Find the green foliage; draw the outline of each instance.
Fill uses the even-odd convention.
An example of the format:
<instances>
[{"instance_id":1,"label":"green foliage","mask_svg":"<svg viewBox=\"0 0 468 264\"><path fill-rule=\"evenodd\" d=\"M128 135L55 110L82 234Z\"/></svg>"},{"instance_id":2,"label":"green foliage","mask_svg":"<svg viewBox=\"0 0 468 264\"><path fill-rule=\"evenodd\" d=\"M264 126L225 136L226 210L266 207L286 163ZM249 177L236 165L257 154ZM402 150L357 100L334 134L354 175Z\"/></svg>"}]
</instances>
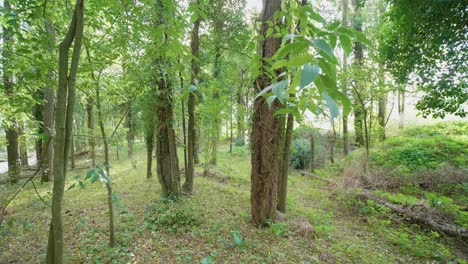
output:
<instances>
[{"instance_id":1,"label":"green foliage","mask_svg":"<svg viewBox=\"0 0 468 264\"><path fill-rule=\"evenodd\" d=\"M446 259L450 256L449 250L441 244L437 242L440 236L437 232L431 231L428 235L422 234L412 234L409 229L402 227L397 232L393 232L385 231L384 235L386 239L398 247L399 251L403 254L408 254L416 257L423 258L432 258L437 260L441 260Z\"/></svg>"},{"instance_id":2,"label":"green foliage","mask_svg":"<svg viewBox=\"0 0 468 264\"><path fill-rule=\"evenodd\" d=\"M332 220L334 216L333 212L327 212L323 210L319 209L320 210L309 210L306 214L307 217L310 221L314 229L314 234L315 234L320 237L327 237L331 236L332 233L338 229L332 224Z\"/></svg>"},{"instance_id":3,"label":"green foliage","mask_svg":"<svg viewBox=\"0 0 468 264\"><path fill-rule=\"evenodd\" d=\"M308 140L301 138L300 138L293 140L293 141L291 145L290 156L290 161L289 161L291 165L294 169L304 169L308 167L310 162L311 156L310 140L309 142Z\"/></svg>"},{"instance_id":4,"label":"green foliage","mask_svg":"<svg viewBox=\"0 0 468 264\"><path fill-rule=\"evenodd\" d=\"M429 0L422 3L418 1L406 0L391 0L386 23L382 26L379 39L381 55L400 83L407 83L411 74L415 73L418 77L416 83L419 89L425 92L421 100L417 103L416 108L422 112L423 116L430 116L442 118L449 113L464 117L466 113L464 105L468 98L466 78L466 70L468 66L466 58L466 17L466 1L449 1Z\"/></svg>"},{"instance_id":5,"label":"green foliage","mask_svg":"<svg viewBox=\"0 0 468 264\"><path fill-rule=\"evenodd\" d=\"M289 231L288 226L286 223L278 222L280 223L275 223L271 221L269 221L267 222L269 229L269 231L276 236L280 236L284 237L289 236L291 232Z\"/></svg>"},{"instance_id":6,"label":"green foliage","mask_svg":"<svg viewBox=\"0 0 468 264\"><path fill-rule=\"evenodd\" d=\"M392 167L399 167L401 172L407 174L423 169L435 169L444 163L448 163L460 168L466 167L468 163L468 142L440 135L416 138L412 137L396 137L390 138L373 151L371 158L373 166Z\"/></svg>"},{"instance_id":7,"label":"green foliage","mask_svg":"<svg viewBox=\"0 0 468 264\"><path fill-rule=\"evenodd\" d=\"M429 202L431 206L437 209L445 215L452 219L456 223L468 229L468 213L463 207L459 205L454 203L453 199L445 196L441 196L434 193L426 193L425 195Z\"/></svg>"},{"instance_id":8,"label":"green foliage","mask_svg":"<svg viewBox=\"0 0 468 264\"><path fill-rule=\"evenodd\" d=\"M176 201L169 200L163 201L153 202L146 207L145 212L145 225L149 228L155 231L161 231L178 233L179 232L187 232L203 223L203 213L201 212L201 208L197 207L190 198L183 198Z\"/></svg>"}]
</instances>

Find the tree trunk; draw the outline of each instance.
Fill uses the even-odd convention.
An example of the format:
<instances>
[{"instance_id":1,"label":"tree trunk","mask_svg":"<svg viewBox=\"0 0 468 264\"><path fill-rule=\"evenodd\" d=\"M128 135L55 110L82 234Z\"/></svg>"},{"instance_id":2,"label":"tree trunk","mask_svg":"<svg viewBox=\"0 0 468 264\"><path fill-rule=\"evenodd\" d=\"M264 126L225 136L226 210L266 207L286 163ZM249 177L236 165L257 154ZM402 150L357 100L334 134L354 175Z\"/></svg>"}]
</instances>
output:
<instances>
[{"instance_id":1,"label":"tree trunk","mask_svg":"<svg viewBox=\"0 0 468 264\"><path fill-rule=\"evenodd\" d=\"M343 139L342 137L343 143L343 153L346 157L349 153L349 144L348 121L348 114L343 113L342 119ZM342 0L342 24L345 28L349 26L348 19L348 0ZM346 54L343 50L343 65L342 70L344 74L345 77L347 73L347 67L348 59ZM345 95L348 93L347 80L348 82L347 78L343 78L342 90Z\"/></svg>"},{"instance_id":2,"label":"tree trunk","mask_svg":"<svg viewBox=\"0 0 468 264\"><path fill-rule=\"evenodd\" d=\"M287 186L288 177L289 169L289 161L290 151L292 139L292 134L294 127L294 118L292 114L287 114L286 128L284 138L284 145L282 151L282 160L281 171L279 171L278 182L278 196L277 194L278 203L277 208L279 211L284 213L286 210Z\"/></svg>"},{"instance_id":3,"label":"tree trunk","mask_svg":"<svg viewBox=\"0 0 468 264\"><path fill-rule=\"evenodd\" d=\"M175 132L173 128L173 100L172 87L167 82L166 76L158 76L157 84L158 86L157 100L156 110L158 119L156 140L157 144L156 154L157 162L157 169L158 179L161 185L162 193L163 197L177 197L181 194L178 158L176 150L176 141Z\"/></svg>"},{"instance_id":4,"label":"tree trunk","mask_svg":"<svg viewBox=\"0 0 468 264\"><path fill-rule=\"evenodd\" d=\"M87 100L86 110L87 112L87 119L88 131L89 141L88 141L90 148L90 152L92 164L92 168L96 166L95 148L94 129L94 105L93 101L91 97L88 97Z\"/></svg>"},{"instance_id":5,"label":"tree trunk","mask_svg":"<svg viewBox=\"0 0 468 264\"><path fill-rule=\"evenodd\" d=\"M68 152L73 121L73 114L75 99L75 86L78 67L83 36L84 12L84 0L77 0L74 11L73 18L67 33L63 41L60 45L59 71L59 80L57 96L57 109L55 119L56 140L54 146L55 152L53 165L54 179L52 199L52 213L47 250L46 261L49 264L62 264L64 261L63 247L64 243L62 209L66 173ZM68 64L69 50L74 40L73 52L70 70L68 70Z\"/></svg>"},{"instance_id":6,"label":"tree trunk","mask_svg":"<svg viewBox=\"0 0 468 264\"><path fill-rule=\"evenodd\" d=\"M39 158L41 157L45 160L42 161L42 169L41 182L53 181L54 140L53 136L55 120L54 121L55 101L55 88L52 82L47 83L44 89L44 94L45 100L41 110L43 117L43 131L46 135L46 140L42 140L42 150L48 148L47 154L43 157L42 155L37 157L37 162L39 165ZM50 19L46 19L45 23L45 27L48 38L48 48L51 58L55 58L56 38L55 29L53 23ZM53 70L48 70L47 76L48 80L55 80L56 76ZM55 5L52 1L51 6ZM50 144L49 147L46 145Z\"/></svg>"},{"instance_id":7,"label":"tree trunk","mask_svg":"<svg viewBox=\"0 0 468 264\"><path fill-rule=\"evenodd\" d=\"M152 155L154 148L154 129L149 129L151 130L148 130L146 135L145 136L146 145L147 149L147 178L151 178L152 176Z\"/></svg>"},{"instance_id":8,"label":"tree trunk","mask_svg":"<svg viewBox=\"0 0 468 264\"><path fill-rule=\"evenodd\" d=\"M100 93L99 78L98 76L98 80L95 80L97 84L96 91L96 103L98 114L98 120L102 139L104 147L104 159L105 157L104 164L107 176L110 180L110 167L109 150L109 146L105 130L104 122L103 118L100 97ZM110 181L106 182L107 196L109 212L109 243L110 247L114 247L115 243L115 235L114 218L114 214L112 198L112 187Z\"/></svg>"},{"instance_id":9,"label":"tree trunk","mask_svg":"<svg viewBox=\"0 0 468 264\"><path fill-rule=\"evenodd\" d=\"M212 148L210 164L217 165L217 152L221 123L221 119L219 113L212 116L213 120L212 127L212 134L211 138L212 142ZM215 49L215 57L213 71L213 79L217 81L219 77L220 71L221 49L219 45ZM215 87L214 93L213 97L215 102L215 112L218 113L220 112L219 105L220 104L219 99L218 87Z\"/></svg>"},{"instance_id":10,"label":"tree trunk","mask_svg":"<svg viewBox=\"0 0 468 264\"><path fill-rule=\"evenodd\" d=\"M243 68L241 71L241 84L238 90L236 95L237 97L237 112L236 110L237 116L237 135L236 144L238 144L242 147L245 143L245 120L244 122L245 116L245 105L244 98L242 94L242 90L244 86L244 77L245 71Z\"/></svg>"},{"instance_id":11,"label":"tree trunk","mask_svg":"<svg viewBox=\"0 0 468 264\"><path fill-rule=\"evenodd\" d=\"M132 111L132 107L131 105L127 106L130 108L128 111L126 118L127 118L127 130L128 128L127 136L128 156L128 158L131 158L133 155L133 146L135 135L135 124Z\"/></svg>"},{"instance_id":12,"label":"tree trunk","mask_svg":"<svg viewBox=\"0 0 468 264\"><path fill-rule=\"evenodd\" d=\"M315 167L315 143L314 136L312 133L310 136L310 149L311 153L310 162L310 172L313 173L314 173Z\"/></svg>"},{"instance_id":13,"label":"tree trunk","mask_svg":"<svg viewBox=\"0 0 468 264\"><path fill-rule=\"evenodd\" d=\"M404 127L404 117L405 99L405 94L404 89L400 87L398 90L398 105L399 123L399 129L403 129Z\"/></svg>"},{"instance_id":14,"label":"tree trunk","mask_svg":"<svg viewBox=\"0 0 468 264\"><path fill-rule=\"evenodd\" d=\"M195 98L194 91L189 93L188 104L188 144L187 148L188 150L187 169L185 172L185 181L183 187L184 193L191 194L193 190L194 176L194 165L196 158L197 153L196 144L195 107ZM198 60L199 56L199 37L200 17L193 23L193 29L191 35L191 50L192 54L191 69L191 85L195 85L198 80L199 66ZM201 1L195 0L196 4L199 5Z\"/></svg>"},{"instance_id":15,"label":"tree trunk","mask_svg":"<svg viewBox=\"0 0 468 264\"><path fill-rule=\"evenodd\" d=\"M70 141L71 139L70 154L70 158L71 164L70 162L71 168L71 169L75 169L75 138L72 134Z\"/></svg>"},{"instance_id":16,"label":"tree trunk","mask_svg":"<svg viewBox=\"0 0 468 264\"><path fill-rule=\"evenodd\" d=\"M251 171L251 209L252 219L255 224L259 226L263 226L267 224L268 219L274 220L276 211L277 182L279 150L279 140L278 136L279 122L274 116L274 112L278 106L277 100L269 107L264 97L257 97L254 102L254 114L252 126L251 149L251 162L252 166ZM281 0L265 0L262 15L261 35L265 37L269 28L274 28L267 24L273 22L274 14L281 9ZM261 56L263 65L268 65L266 58L271 58L280 47L280 39L271 36L261 41L259 49L259 55ZM271 77L262 66L261 73L256 79L254 89L255 93L259 93L265 88L271 84Z\"/></svg>"},{"instance_id":17,"label":"tree trunk","mask_svg":"<svg viewBox=\"0 0 468 264\"><path fill-rule=\"evenodd\" d=\"M356 91L353 93L354 101L354 126L356 138L355 143L356 147L364 146L363 124L363 120L364 110L361 106L356 93L357 89L353 89ZM362 32L362 23L360 14L361 0L354 0L353 4L355 10L353 26L356 31ZM353 50L355 61L356 67L362 67L363 63L363 44L359 42L355 42L354 45ZM360 85L358 82L356 85Z\"/></svg>"},{"instance_id":18,"label":"tree trunk","mask_svg":"<svg viewBox=\"0 0 468 264\"><path fill-rule=\"evenodd\" d=\"M22 124L21 123L18 127L19 146L20 160L21 166L25 166L25 167L29 166L28 157L26 137L24 134L24 129Z\"/></svg>"},{"instance_id":19,"label":"tree trunk","mask_svg":"<svg viewBox=\"0 0 468 264\"><path fill-rule=\"evenodd\" d=\"M13 51L13 33L10 28L3 26L2 29L3 34L2 53L3 84L6 98L10 100L10 105L14 105L11 102L13 99L14 92L13 83L13 72L10 65L11 59L11 54ZM19 155L18 148L18 133L17 122L15 118L12 118L5 127L8 161L8 174L12 183L16 183L20 173ZM4 0L4 4L3 6L5 14L10 15L11 11L10 3L8 0Z\"/></svg>"},{"instance_id":20,"label":"tree trunk","mask_svg":"<svg viewBox=\"0 0 468 264\"><path fill-rule=\"evenodd\" d=\"M37 104L33 106L33 113L34 119L38 126L37 128L37 132L38 136L35 140L35 144L36 164L38 165L40 164L40 160L42 156L43 137L44 131L44 120L43 105L41 104ZM36 98L38 98L41 102L44 101L44 89L39 89L37 93L36 94Z\"/></svg>"}]
</instances>

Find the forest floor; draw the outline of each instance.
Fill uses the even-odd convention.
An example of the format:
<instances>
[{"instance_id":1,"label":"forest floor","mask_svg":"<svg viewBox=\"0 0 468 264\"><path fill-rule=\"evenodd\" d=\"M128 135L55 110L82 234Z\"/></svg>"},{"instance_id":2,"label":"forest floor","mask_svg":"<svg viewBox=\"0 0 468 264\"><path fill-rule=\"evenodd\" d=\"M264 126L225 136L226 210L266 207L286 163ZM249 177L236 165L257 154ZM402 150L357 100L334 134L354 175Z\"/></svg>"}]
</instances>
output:
<instances>
[{"instance_id":1,"label":"forest floor","mask_svg":"<svg viewBox=\"0 0 468 264\"><path fill-rule=\"evenodd\" d=\"M418 226L391 221L391 217L372 217L360 215L343 194L328 188L326 182L304 176L294 171L290 174L289 181L286 219L261 229L254 227L250 221L250 169L248 147L235 147L231 155L226 146L218 150L218 165L210 168L211 174L202 177L202 167L198 167L194 194L171 203L160 200L161 191L156 175L146 180L146 155L143 143L137 143L133 159L122 158L118 161L113 154L111 174L116 200L116 223L117 247L108 248L108 230L106 189L100 181L93 184L85 181L85 188L74 188L66 191L64 208L66 263L416 263L441 262L464 263L463 250L457 240L425 230ZM50 208L42 204L29 183L8 208L7 223L0 231L0 263L39 263L44 261L50 217ZM86 176L89 160L80 160L77 164L78 169L68 172L67 187L76 182L74 175ZM313 228L312 233L298 234L290 227L302 219L309 221ZM316 173L334 181L340 182L338 164ZM4 202L19 186L0 185L0 201ZM39 193L50 203L52 183L37 184Z\"/></svg>"}]
</instances>

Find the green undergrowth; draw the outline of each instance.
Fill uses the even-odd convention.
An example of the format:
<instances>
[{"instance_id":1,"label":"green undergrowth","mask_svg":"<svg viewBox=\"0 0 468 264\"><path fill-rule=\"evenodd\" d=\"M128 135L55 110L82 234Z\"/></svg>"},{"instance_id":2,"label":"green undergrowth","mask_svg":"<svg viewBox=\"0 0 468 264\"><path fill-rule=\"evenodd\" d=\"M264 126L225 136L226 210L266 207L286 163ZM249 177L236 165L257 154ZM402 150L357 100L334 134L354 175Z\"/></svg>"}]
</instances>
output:
<instances>
[{"instance_id":1,"label":"green undergrowth","mask_svg":"<svg viewBox=\"0 0 468 264\"><path fill-rule=\"evenodd\" d=\"M85 185L85 188L74 188L65 192L64 212L66 257L67 263L396 263L417 263L457 261L457 248L454 241L442 235L438 237L416 227L392 222L388 213L384 211L354 213L355 207L376 207L368 204L355 205L350 199L347 204L338 202L338 197L342 196L339 190L327 190L325 182L303 176L292 170L289 179L287 206L288 210L283 221L273 222L266 228L256 228L250 221L250 152L248 147L235 146L231 154L225 144L218 151L218 164L209 168L214 176L202 176L204 168L197 165L194 192L193 196L172 200L161 200L161 191L156 175L146 180L144 144L138 142L133 159L122 158L118 161L112 151L111 176L114 192L117 196L115 213L117 244L113 249L108 247L108 217L105 186L101 183ZM10 224L0 228L0 262L11 263L36 263L44 261L45 255L50 209L39 200L31 186L27 185L25 189L11 205L7 217ZM316 171L319 176L338 182L340 178L336 176L343 170L338 164ZM302 236L291 227L297 219L306 219L314 229L310 235ZM88 160L81 160L76 164L80 169L69 173L66 188L73 184L75 175L86 175ZM38 191L48 204L51 200L51 183L38 184ZM3 201L16 190L17 186L2 185L0 199ZM397 196L401 200L407 199Z\"/></svg>"}]
</instances>

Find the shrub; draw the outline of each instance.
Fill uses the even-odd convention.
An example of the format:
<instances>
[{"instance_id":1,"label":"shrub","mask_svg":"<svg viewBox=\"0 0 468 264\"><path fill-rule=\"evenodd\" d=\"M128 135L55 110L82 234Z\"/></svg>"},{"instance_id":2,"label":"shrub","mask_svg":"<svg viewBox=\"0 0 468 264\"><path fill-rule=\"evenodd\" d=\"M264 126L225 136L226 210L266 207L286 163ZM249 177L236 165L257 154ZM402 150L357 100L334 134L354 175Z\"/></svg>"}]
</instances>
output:
<instances>
[{"instance_id":1,"label":"shrub","mask_svg":"<svg viewBox=\"0 0 468 264\"><path fill-rule=\"evenodd\" d=\"M156 231L163 230L169 232L186 232L199 225L203 222L202 213L200 212L200 208L196 207L188 197L177 201L173 201L171 200L154 202L147 206L145 214L145 223L147 227Z\"/></svg>"},{"instance_id":2,"label":"shrub","mask_svg":"<svg viewBox=\"0 0 468 264\"><path fill-rule=\"evenodd\" d=\"M310 142L307 140L302 138L298 138L293 141L291 146L290 155L290 162L291 166L295 169L304 169L309 166L310 161L311 157Z\"/></svg>"}]
</instances>

